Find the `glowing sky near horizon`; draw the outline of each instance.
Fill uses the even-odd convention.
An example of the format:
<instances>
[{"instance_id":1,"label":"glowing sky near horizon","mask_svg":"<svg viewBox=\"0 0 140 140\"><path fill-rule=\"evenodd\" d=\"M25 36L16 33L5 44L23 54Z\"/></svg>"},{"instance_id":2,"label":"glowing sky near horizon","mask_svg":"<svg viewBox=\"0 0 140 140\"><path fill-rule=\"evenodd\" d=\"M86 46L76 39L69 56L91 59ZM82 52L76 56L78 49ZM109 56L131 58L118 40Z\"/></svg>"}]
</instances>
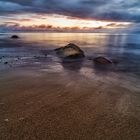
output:
<instances>
[{"instance_id":1,"label":"glowing sky near horizon","mask_svg":"<svg viewBox=\"0 0 140 140\"><path fill-rule=\"evenodd\" d=\"M17 24L22 27L22 26L26 27L31 26L50 25L54 27L64 28L67 27L71 28L76 27L80 29L87 28L97 28L101 27L106 28L122 28L127 26L131 24L128 22L121 22L109 21L105 21L89 19L73 18L66 16L54 14L50 14L38 15L32 14L28 15L22 14L24 15L16 15L14 16L10 19L3 19L3 22L0 23L6 24L7 22L7 25L12 25Z\"/></svg>"},{"instance_id":2,"label":"glowing sky near horizon","mask_svg":"<svg viewBox=\"0 0 140 140\"><path fill-rule=\"evenodd\" d=\"M113 23L117 25L117 24L128 25L130 24L126 22L111 22L107 21L91 20L78 19L74 18L68 18L67 16L55 15L48 15L43 17L45 18L43 19L34 19L32 22L32 19L29 23L29 21L24 21L21 25L27 26L30 25L39 25L44 24L44 25L46 24L51 25L55 27L77 27L81 28L86 27L93 28L91 27L96 28L101 26L105 26L109 24L113 24Z\"/></svg>"}]
</instances>

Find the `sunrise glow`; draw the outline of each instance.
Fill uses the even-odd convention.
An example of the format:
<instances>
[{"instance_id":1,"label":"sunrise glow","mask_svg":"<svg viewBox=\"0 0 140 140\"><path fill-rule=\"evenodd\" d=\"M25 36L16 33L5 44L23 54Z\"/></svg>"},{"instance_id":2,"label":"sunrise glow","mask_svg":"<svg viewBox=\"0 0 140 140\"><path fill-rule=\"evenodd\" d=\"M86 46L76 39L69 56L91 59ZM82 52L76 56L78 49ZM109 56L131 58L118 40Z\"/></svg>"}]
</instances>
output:
<instances>
[{"instance_id":1,"label":"sunrise glow","mask_svg":"<svg viewBox=\"0 0 140 140\"><path fill-rule=\"evenodd\" d=\"M53 28L57 29L57 28L65 30L68 29L76 30L81 30L98 29L111 29L124 28L130 25L132 23L128 22L122 22L108 21L92 19L86 19L74 18L62 15L52 14L45 14L41 15L37 14L30 14L26 15L22 14L23 15L17 15L13 16L13 18L7 21L7 19L3 20L3 22L9 26L14 25L15 25L21 28L32 28L33 31L33 28L38 29L38 28L44 30L49 28Z\"/></svg>"},{"instance_id":2,"label":"sunrise glow","mask_svg":"<svg viewBox=\"0 0 140 140\"><path fill-rule=\"evenodd\" d=\"M41 17L37 19L36 17L36 19L32 18L32 19L28 21L29 20L22 21L22 24L20 21L16 23L20 23L19 24L24 26L39 25L43 25L41 24L47 25L51 25L55 27L77 27L81 28L86 27L91 27L96 28L102 26L106 26L110 24L110 25L113 24L119 25L118 24L128 25L130 23L122 22L124 23L116 22L102 21L94 20L90 20L78 19L74 18L74 19L66 17L68 16L55 15L45 15L47 16L43 16L43 19L41 15Z\"/></svg>"}]
</instances>

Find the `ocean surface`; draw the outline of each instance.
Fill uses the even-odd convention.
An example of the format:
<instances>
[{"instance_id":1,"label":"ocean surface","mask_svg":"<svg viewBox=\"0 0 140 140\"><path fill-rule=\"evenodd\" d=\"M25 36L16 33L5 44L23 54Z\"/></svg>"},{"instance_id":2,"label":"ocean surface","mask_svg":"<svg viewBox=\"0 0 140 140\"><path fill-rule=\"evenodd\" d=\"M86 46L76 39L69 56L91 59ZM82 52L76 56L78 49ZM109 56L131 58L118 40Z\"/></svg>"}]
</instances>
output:
<instances>
[{"instance_id":1,"label":"ocean surface","mask_svg":"<svg viewBox=\"0 0 140 140\"><path fill-rule=\"evenodd\" d=\"M4 56L11 57L12 55L17 56L23 56L26 63L32 62L32 64L37 64L41 63L41 66L45 63L48 67L42 69L44 70L52 72L54 71L63 72L68 70L83 74L88 77L98 77L98 75L102 75L102 77L113 74L120 76L120 80L122 75L128 77L125 81L129 82L130 81L135 85L140 85L139 81L140 77L140 34L115 34L93 33L15 33L21 38L17 39L10 39L10 36L14 33L7 33L5 34L0 34L0 56ZM67 45L69 43L74 43L80 47L85 52L86 58L79 62L65 63L54 53L54 49L63 46ZM94 64L92 59L98 56L104 56L116 62L116 64L112 66L103 67L99 67ZM46 51L48 56L47 60L41 59L37 61L34 61L29 58L35 55L38 55L38 51ZM109 77L112 78L112 76Z\"/></svg>"}]
</instances>

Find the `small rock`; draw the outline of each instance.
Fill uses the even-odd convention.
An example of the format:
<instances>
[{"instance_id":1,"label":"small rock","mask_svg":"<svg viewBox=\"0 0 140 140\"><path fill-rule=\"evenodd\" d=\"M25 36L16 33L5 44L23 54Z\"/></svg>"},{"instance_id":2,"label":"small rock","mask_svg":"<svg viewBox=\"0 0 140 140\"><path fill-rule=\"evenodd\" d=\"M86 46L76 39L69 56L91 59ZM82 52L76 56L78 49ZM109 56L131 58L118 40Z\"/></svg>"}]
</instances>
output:
<instances>
[{"instance_id":1,"label":"small rock","mask_svg":"<svg viewBox=\"0 0 140 140\"><path fill-rule=\"evenodd\" d=\"M7 60L5 63L4 61L4 64L8 64Z\"/></svg>"},{"instance_id":2,"label":"small rock","mask_svg":"<svg viewBox=\"0 0 140 140\"><path fill-rule=\"evenodd\" d=\"M9 122L9 119L4 119L5 122Z\"/></svg>"},{"instance_id":3,"label":"small rock","mask_svg":"<svg viewBox=\"0 0 140 140\"><path fill-rule=\"evenodd\" d=\"M96 57L95 59L94 57L94 62L97 64L112 64L112 61L104 57Z\"/></svg>"},{"instance_id":4,"label":"small rock","mask_svg":"<svg viewBox=\"0 0 140 140\"><path fill-rule=\"evenodd\" d=\"M14 39L16 39L20 37L16 35L12 35L11 38Z\"/></svg>"},{"instance_id":5,"label":"small rock","mask_svg":"<svg viewBox=\"0 0 140 140\"><path fill-rule=\"evenodd\" d=\"M19 119L20 121L24 120L24 117L20 117Z\"/></svg>"}]
</instances>

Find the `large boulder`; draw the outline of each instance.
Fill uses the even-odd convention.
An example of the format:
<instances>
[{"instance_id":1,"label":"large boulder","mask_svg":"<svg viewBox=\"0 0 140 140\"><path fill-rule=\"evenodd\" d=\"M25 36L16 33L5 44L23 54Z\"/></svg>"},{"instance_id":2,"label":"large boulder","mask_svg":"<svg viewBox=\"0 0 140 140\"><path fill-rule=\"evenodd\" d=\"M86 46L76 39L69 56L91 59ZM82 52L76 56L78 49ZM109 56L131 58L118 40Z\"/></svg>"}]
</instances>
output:
<instances>
[{"instance_id":1,"label":"large boulder","mask_svg":"<svg viewBox=\"0 0 140 140\"><path fill-rule=\"evenodd\" d=\"M11 38L14 39L18 39L20 37L16 35L12 35Z\"/></svg>"},{"instance_id":2,"label":"large boulder","mask_svg":"<svg viewBox=\"0 0 140 140\"><path fill-rule=\"evenodd\" d=\"M100 57L102 56L94 58L94 62L97 64L110 64L114 63L110 60L104 57Z\"/></svg>"},{"instance_id":3,"label":"large boulder","mask_svg":"<svg viewBox=\"0 0 140 140\"><path fill-rule=\"evenodd\" d=\"M85 56L83 51L76 45L72 43L69 44L63 47L55 49L56 53L61 56L65 58L81 58Z\"/></svg>"}]
</instances>

